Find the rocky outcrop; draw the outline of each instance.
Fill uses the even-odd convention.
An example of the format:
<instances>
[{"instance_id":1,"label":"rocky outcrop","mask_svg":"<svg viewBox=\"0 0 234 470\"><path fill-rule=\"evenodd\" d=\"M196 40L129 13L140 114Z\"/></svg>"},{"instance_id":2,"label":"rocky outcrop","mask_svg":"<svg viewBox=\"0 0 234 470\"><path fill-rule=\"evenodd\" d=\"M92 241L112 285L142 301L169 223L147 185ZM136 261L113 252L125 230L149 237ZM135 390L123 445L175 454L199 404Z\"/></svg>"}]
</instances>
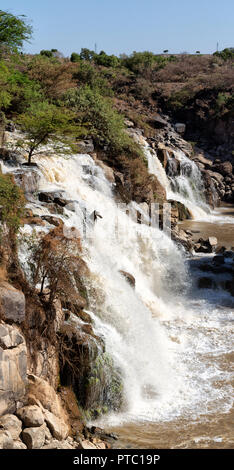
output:
<instances>
[{"instance_id":1,"label":"rocky outcrop","mask_svg":"<svg viewBox=\"0 0 234 470\"><path fill-rule=\"evenodd\" d=\"M21 188L24 192L26 199L32 200L31 199L33 194L37 192L39 187L39 181L41 176L39 170L34 168L28 168L24 167L26 168L15 170L13 173L16 184L21 187Z\"/></svg>"},{"instance_id":2,"label":"rocky outcrop","mask_svg":"<svg viewBox=\"0 0 234 470\"><path fill-rule=\"evenodd\" d=\"M206 240L205 240L201 238L194 244L194 251L198 253L210 253L214 252L217 246L218 242L217 238L215 237L210 237Z\"/></svg>"},{"instance_id":3,"label":"rocky outcrop","mask_svg":"<svg viewBox=\"0 0 234 470\"><path fill-rule=\"evenodd\" d=\"M16 327L0 323L0 416L4 413L11 413L15 411L17 407L17 403L24 398L27 381L27 350L25 340L23 336Z\"/></svg>"},{"instance_id":4,"label":"rocky outcrop","mask_svg":"<svg viewBox=\"0 0 234 470\"><path fill-rule=\"evenodd\" d=\"M16 289L7 282L0 282L0 312L2 319L8 322L21 323L25 320L25 298L24 294L20 291Z\"/></svg>"}]
</instances>

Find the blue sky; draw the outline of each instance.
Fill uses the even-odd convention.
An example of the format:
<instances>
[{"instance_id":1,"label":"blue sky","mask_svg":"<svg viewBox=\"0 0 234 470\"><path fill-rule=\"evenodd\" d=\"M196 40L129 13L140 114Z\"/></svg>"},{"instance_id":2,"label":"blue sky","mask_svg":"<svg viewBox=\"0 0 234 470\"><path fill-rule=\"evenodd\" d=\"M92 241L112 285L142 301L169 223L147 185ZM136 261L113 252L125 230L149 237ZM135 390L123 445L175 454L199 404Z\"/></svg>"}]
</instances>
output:
<instances>
[{"instance_id":1,"label":"blue sky","mask_svg":"<svg viewBox=\"0 0 234 470\"><path fill-rule=\"evenodd\" d=\"M159 54L166 48L172 53L178 53L186 51L192 53L198 50L204 53L210 53L215 52L217 41L221 50L227 47L234 47L234 0L66 0L1 0L0 9L9 11L14 14L24 14L31 20L34 32L31 44L25 44L25 52L37 53L42 49L55 48L63 52L66 57L74 51L79 52L81 47L87 47L93 50L96 42L98 51L103 50L110 54L130 53L134 50L138 51L149 50Z\"/></svg>"}]
</instances>

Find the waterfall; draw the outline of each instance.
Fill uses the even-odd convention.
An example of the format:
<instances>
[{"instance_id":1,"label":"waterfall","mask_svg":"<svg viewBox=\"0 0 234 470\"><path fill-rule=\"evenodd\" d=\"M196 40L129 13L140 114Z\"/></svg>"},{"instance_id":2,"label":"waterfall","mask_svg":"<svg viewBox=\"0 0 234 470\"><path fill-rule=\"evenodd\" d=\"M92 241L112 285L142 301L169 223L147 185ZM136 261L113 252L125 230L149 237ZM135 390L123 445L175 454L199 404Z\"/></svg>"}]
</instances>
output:
<instances>
[{"instance_id":1,"label":"waterfall","mask_svg":"<svg viewBox=\"0 0 234 470\"><path fill-rule=\"evenodd\" d=\"M93 320L94 330L105 342L106 351L112 358L116 369L120 372L123 384L124 408L121 412L108 415L106 419L113 424L131 420L167 420L179 415L207 408L208 401L211 411L213 403L225 409L230 405L230 390L224 391L212 386L212 382L218 380L216 367L212 363L208 366L203 363L201 351L208 352L224 344L228 337L220 335L220 330L218 326L213 339L209 341L205 337L207 325L211 328L219 322L211 319L209 311L212 306L196 299L194 305L189 296L190 281L183 255L171 239L157 228L153 228L145 224L139 225L115 202L112 185L106 179L103 171L89 155L78 154L68 157L57 156L51 157L41 156L36 159L41 172L40 191L64 191L66 198L72 202L66 206L62 217L67 231L72 225L82 232L85 214L89 216L95 209L102 216L89 228L87 236L83 238L83 256L92 274L91 286L87 286L90 300L89 313ZM120 271L128 272L135 278L136 284L135 289L130 286ZM156 161L155 170L167 181L163 167ZM40 213L47 209L41 204ZM34 211L38 212L38 205L34 206ZM202 376L206 377L205 381L201 380ZM104 417L100 424L104 424Z\"/></svg>"},{"instance_id":2,"label":"waterfall","mask_svg":"<svg viewBox=\"0 0 234 470\"><path fill-rule=\"evenodd\" d=\"M185 155L183 151L174 149L172 158L167 151L167 166L166 171L157 156L156 151L150 148L148 144L145 141L144 150L148 163L149 173L154 174L166 190L167 200L177 201L183 204L189 211L193 219L221 223L219 216L217 216L216 212L211 210L206 201L204 184L203 183L201 171L196 164ZM225 217L225 223L232 223L232 218L228 217Z\"/></svg>"},{"instance_id":3,"label":"waterfall","mask_svg":"<svg viewBox=\"0 0 234 470\"><path fill-rule=\"evenodd\" d=\"M207 363L203 358L210 354L218 355L229 348L231 330L229 324L230 311L215 309L213 300L201 298L191 283L183 253L165 233L146 224L139 225L124 208L116 203L113 193L113 186L106 178L103 171L89 155L77 154L70 156L46 156L46 151L44 156L38 156L39 191L63 191L65 199L70 201L61 214L52 214L46 205L35 199L27 203L35 215L54 215L63 219L65 230L69 231L69 227L76 227L78 231L87 230L82 239L83 255L92 275L88 291L90 303L89 313L93 320L93 327L96 334L103 338L106 350L122 378L124 399L124 409L117 413L107 415L99 424L122 422L138 420L169 420L182 415L194 416L216 410L228 411L231 405L231 394L229 386L216 387L221 373L214 362ZM168 196L176 200L184 199L188 205L199 206L200 177L191 161L186 168L188 158L181 154L176 154L181 166L181 173L176 175L175 171L167 175L155 152L145 146L145 153L149 163L149 171L156 175L166 189ZM20 250L21 262L27 274L27 250ZM135 279L135 290L120 272L129 272ZM90 217L94 210L102 216L93 224ZM27 224L21 231L27 236L33 229ZM48 231L50 227L33 226L39 232ZM14 171L14 168L3 165L3 172ZM142 212L143 208L134 203L130 206ZM181 194L183 186L187 184L187 193ZM191 182L196 175L195 188ZM222 293L226 303L228 294ZM207 337L207 330L213 333ZM221 327L225 322L225 332Z\"/></svg>"}]
</instances>

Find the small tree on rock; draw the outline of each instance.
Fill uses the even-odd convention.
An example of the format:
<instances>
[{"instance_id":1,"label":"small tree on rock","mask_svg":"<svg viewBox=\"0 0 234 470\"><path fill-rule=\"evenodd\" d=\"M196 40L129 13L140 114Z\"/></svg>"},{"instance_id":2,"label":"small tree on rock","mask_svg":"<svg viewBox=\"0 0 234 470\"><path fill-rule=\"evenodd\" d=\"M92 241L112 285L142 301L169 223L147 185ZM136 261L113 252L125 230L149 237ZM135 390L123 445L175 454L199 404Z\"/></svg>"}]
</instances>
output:
<instances>
[{"instance_id":1,"label":"small tree on rock","mask_svg":"<svg viewBox=\"0 0 234 470\"><path fill-rule=\"evenodd\" d=\"M25 137L18 140L17 147L26 151L28 155L28 163L30 166L33 155L43 153L43 146L51 143L51 148L46 148L46 153L65 153L69 154L75 151L75 146L74 141L79 132L79 128L73 122L74 115L68 111L48 103L49 102L43 102L39 103L34 103L27 112L19 116L17 120Z\"/></svg>"}]
</instances>

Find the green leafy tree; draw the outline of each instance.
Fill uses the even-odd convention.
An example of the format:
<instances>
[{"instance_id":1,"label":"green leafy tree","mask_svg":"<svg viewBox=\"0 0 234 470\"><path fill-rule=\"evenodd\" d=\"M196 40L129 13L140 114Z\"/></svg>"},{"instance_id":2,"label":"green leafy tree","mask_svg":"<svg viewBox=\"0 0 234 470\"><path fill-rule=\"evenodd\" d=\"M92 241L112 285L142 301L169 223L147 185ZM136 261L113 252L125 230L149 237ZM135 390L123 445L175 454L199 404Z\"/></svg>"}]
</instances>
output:
<instances>
[{"instance_id":1,"label":"green leafy tree","mask_svg":"<svg viewBox=\"0 0 234 470\"><path fill-rule=\"evenodd\" d=\"M49 58L53 57L53 53L52 50L41 50L40 53L40 55L45 56Z\"/></svg>"},{"instance_id":2,"label":"green leafy tree","mask_svg":"<svg viewBox=\"0 0 234 470\"><path fill-rule=\"evenodd\" d=\"M108 98L102 96L97 89L91 89L88 85L75 89L69 90L64 96L64 103L75 112L81 126L86 126L88 133L92 135L98 145L107 145L110 151L116 154L119 152L128 153L134 152L140 154L141 154L139 146L135 144L125 131L125 128L123 118L113 107L112 101Z\"/></svg>"},{"instance_id":3,"label":"green leafy tree","mask_svg":"<svg viewBox=\"0 0 234 470\"><path fill-rule=\"evenodd\" d=\"M9 49L15 52L16 51L22 48L24 41L29 41L32 35L32 28L25 20L24 15L16 16L8 12L0 10L0 47Z\"/></svg>"},{"instance_id":4,"label":"green leafy tree","mask_svg":"<svg viewBox=\"0 0 234 470\"><path fill-rule=\"evenodd\" d=\"M76 63L76 62L80 62L81 59L79 54L74 52L72 53L70 58L71 62Z\"/></svg>"},{"instance_id":5,"label":"green leafy tree","mask_svg":"<svg viewBox=\"0 0 234 470\"><path fill-rule=\"evenodd\" d=\"M80 53L80 57L82 61L83 60L91 62L96 54L95 53L94 51L90 50L87 48L82 48Z\"/></svg>"},{"instance_id":6,"label":"green leafy tree","mask_svg":"<svg viewBox=\"0 0 234 470\"><path fill-rule=\"evenodd\" d=\"M17 142L17 147L25 150L28 155L28 163L30 166L33 155L43 153L43 147L51 142L51 150L47 148L46 153L72 153L75 149L74 141L77 134L79 134L79 128L73 122L74 115L70 112L44 101L42 102L32 104L28 111L20 115L17 120L25 136Z\"/></svg>"},{"instance_id":7,"label":"green leafy tree","mask_svg":"<svg viewBox=\"0 0 234 470\"><path fill-rule=\"evenodd\" d=\"M120 61L119 60L115 55L108 55L103 51L99 52L101 53L95 55L94 60L94 61L97 65L101 65L107 67L112 67L114 68L118 66Z\"/></svg>"}]
</instances>

